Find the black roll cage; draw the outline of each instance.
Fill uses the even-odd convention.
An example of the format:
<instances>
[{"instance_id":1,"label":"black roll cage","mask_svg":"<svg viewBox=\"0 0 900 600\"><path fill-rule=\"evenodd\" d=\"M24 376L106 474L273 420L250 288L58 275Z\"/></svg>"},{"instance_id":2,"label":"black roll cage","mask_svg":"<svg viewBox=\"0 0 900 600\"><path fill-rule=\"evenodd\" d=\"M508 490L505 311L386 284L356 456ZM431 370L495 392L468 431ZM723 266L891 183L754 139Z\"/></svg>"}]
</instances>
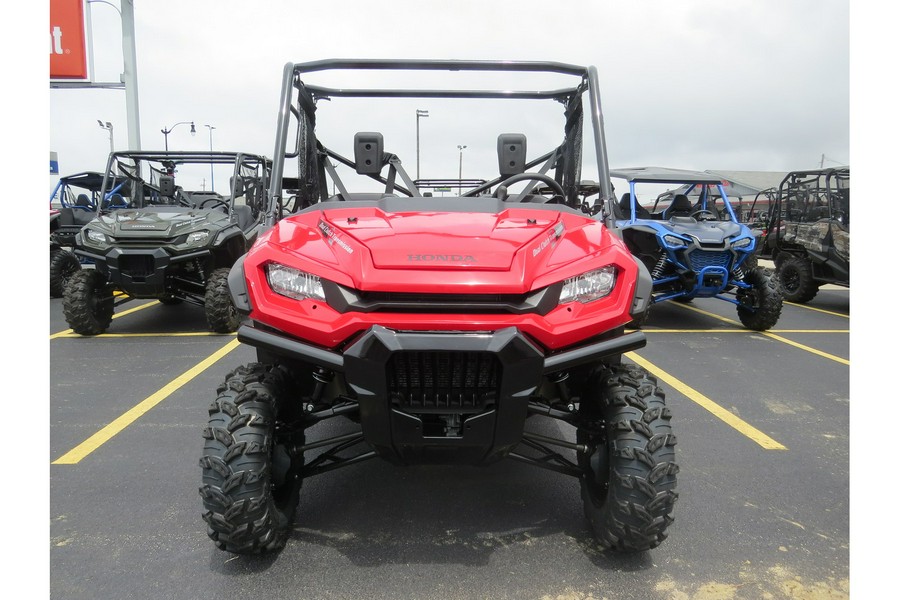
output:
<instances>
[{"instance_id":1,"label":"black roll cage","mask_svg":"<svg viewBox=\"0 0 900 600\"><path fill-rule=\"evenodd\" d=\"M101 198L114 193L123 181L131 187L136 195L139 186L144 186L153 191L159 192L158 177L167 173L154 167L151 163L170 164L174 167L184 164L232 164L233 166L228 198L236 197L236 187L241 179L241 169L245 167L262 170L262 185L268 186L272 163L269 158L252 153L221 151L121 151L110 153L101 188ZM142 167L145 163L150 172L142 175Z\"/></svg>"},{"instance_id":2,"label":"black roll cage","mask_svg":"<svg viewBox=\"0 0 900 600\"><path fill-rule=\"evenodd\" d=\"M611 186L599 92L599 79L596 67L544 61L327 59L316 61L285 64L284 69L269 193L270 208L266 225L274 225L285 205L283 194L285 158L298 158L300 175L295 181L298 193L309 205L328 198L325 172L335 179L335 173L328 158L352 167L356 163L324 147L315 136L315 113L318 100L336 98L448 98L471 99L547 99L560 102L565 106L566 125L563 144L524 165L526 171L544 162L542 173L554 167L556 180L565 190L565 203L575 209L581 205L577 194L585 195L585 185L599 196L592 208L580 206L592 214L599 212L604 219L612 215L615 201ZM307 84L301 78L303 74L336 70L513 72L554 73L576 77L578 81L569 88L532 90L351 88L336 88ZM583 105L582 96L586 93L596 155L599 182L581 182ZM380 175L367 175L411 197L420 195L415 183L400 168L397 159L387 180ZM507 179L502 175L467 190L462 196L477 196ZM297 120L297 133L292 149L288 150L288 134L292 116ZM399 172L404 185L395 184L393 178Z\"/></svg>"}]
</instances>

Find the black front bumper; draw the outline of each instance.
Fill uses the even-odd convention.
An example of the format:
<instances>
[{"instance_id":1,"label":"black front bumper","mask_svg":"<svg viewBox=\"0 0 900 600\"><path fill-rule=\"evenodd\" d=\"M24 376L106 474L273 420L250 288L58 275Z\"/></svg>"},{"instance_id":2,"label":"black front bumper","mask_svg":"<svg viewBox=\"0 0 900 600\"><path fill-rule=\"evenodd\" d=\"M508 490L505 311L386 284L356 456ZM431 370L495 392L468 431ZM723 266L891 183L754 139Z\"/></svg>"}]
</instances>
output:
<instances>
[{"instance_id":1,"label":"black front bumper","mask_svg":"<svg viewBox=\"0 0 900 600\"><path fill-rule=\"evenodd\" d=\"M181 265L195 260L208 261L211 255L208 248L186 254L176 255L171 254L163 248L141 249L126 249L114 247L105 254L90 253L82 249L77 249L76 254L93 260L97 268L106 278L110 284L136 298L157 298L177 292L202 295L205 291L202 283L189 281L183 277L176 278L174 275Z\"/></svg>"},{"instance_id":2,"label":"black front bumper","mask_svg":"<svg viewBox=\"0 0 900 600\"><path fill-rule=\"evenodd\" d=\"M642 347L647 343L643 332L638 331L547 356L515 327L486 333L393 331L380 326L372 327L341 354L320 348L245 324L238 331L238 339L242 342L287 358L318 366L343 374L348 389L358 402L364 438L381 456L398 463L457 463L476 464L494 461L505 456L521 441L529 401L542 385L544 376Z\"/></svg>"}]
</instances>

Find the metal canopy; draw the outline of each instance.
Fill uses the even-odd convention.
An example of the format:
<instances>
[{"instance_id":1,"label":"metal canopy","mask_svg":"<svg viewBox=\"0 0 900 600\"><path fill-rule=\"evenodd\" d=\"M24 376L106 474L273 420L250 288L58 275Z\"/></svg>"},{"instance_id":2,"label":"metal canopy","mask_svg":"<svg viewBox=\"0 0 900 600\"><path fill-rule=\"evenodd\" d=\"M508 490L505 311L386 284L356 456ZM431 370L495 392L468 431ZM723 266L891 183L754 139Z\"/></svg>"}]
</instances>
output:
<instances>
[{"instance_id":1,"label":"metal canopy","mask_svg":"<svg viewBox=\"0 0 900 600\"><path fill-rule=\"evenodd\" d=\"M614 169L610 171L610 177L623 178L630 182L661 183L697 183L717 185L722 183L722 178L706 172L659 167L638 167L634 168Z\"/></svg>"}]
</instances>

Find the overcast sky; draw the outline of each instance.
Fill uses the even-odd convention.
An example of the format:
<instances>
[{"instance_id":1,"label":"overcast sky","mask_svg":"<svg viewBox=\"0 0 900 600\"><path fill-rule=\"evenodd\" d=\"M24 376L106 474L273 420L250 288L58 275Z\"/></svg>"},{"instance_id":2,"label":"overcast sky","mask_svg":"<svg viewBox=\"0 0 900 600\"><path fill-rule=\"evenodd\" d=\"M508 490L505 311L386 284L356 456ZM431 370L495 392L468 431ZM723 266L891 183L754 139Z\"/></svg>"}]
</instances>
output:
<instances>
[{"instance_id":1,"label":"overcast sky","mask_svg":"<svg viewBox=\"0 0 900 600\"><path fill-rule=\"evenodd\" d=\"M544 60L598 66L610 167L656 165L680 168L785 171L816 166L849 163L849 9L847 0L573 1L414 1L244 2L232 0L134 0L142 150L163 149L166 127L170 149L197 150L209 148L211 124L213 148L272 154L283 64L329 58L402 58ZM420 120L421 176L457 177L460 145L464 145L464 177L489 178L496 174L496 135L515 128L515 116L529 122L529 158L561 141L562 112L557 104L488 102L489 106L460 108L433 101L409 102L393 107L342 103L320 109L325 144L351 156L352 126L325 127L324 113L356 116L357 129L383 131L387 150L399 155L409 173L416 173L415 108L428 109L431 116ZM124 90L51 89L49 93L49 149L58 153L61 174L104 169L110 138L96 120L113 123L115 149L126 149L128 140ZM119 14L110 4L95 2L93 8L94 81L117 81L123 68ZM171 127L181 121L194 121L197 133L192 137L188 126Z\"/></svg>"}]
</instances>

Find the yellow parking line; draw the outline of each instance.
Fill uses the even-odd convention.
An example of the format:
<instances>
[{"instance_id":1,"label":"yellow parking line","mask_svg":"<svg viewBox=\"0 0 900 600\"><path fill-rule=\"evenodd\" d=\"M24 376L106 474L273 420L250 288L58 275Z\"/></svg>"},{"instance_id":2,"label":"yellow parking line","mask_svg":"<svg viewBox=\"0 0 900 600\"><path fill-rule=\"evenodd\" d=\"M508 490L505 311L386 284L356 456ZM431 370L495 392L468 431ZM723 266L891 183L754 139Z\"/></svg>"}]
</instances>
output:
<instances>
[{"instance_id":1,"label":"yellow parking line","mask_svg":"<svg viewBox=\"0 0 900 600\"><path fill-rule=\"evenodd\" d=\"M802 308L813 311L849 319L850 315L844 313L840 313L823 309L810 306L803 304L788 302L785 301L785 304Z\"/></svg>"},{"instance_id":2,"label":"yellow parking line","mask_svg":"<svg viewBox=\"0 0 900 600\"><path fill-rule=\"evenodd\" d=\"M693 388L633 352L627 352L625 356L654 375L668 384L671 388L675 389L691 400L710 412L718 418L765 449L770 450L787 450L787 448L764 433L755 428Z\"/></svg>"},{"instance_id":3,"label":"yellow parking line","mask_svg":"<svg viewBox=\"0 0 900 600\"><path fill-rule=\"evenodd\" d=\"M235 333L225 334L205 331L207 332L159 332L137 333L107 333L90 336L92 338L130 338L153 337L215 337L231 335L236 335ZM61 332L52 336L51 339L60 337L73 338L79 338L86 337L70 331L68 332Z\"/></svg>"},{"instance_id":4,"label":"yellow parking line","mask_svg":"<svg viewBox=\"0 0 900 600\"><path fill-rule=\"evenodd\" d=\"M777 335L765 331L763 332L754 332L759 334L803 350L848 366L850 365L850 361L842 358L810 347L787 339ZM743 327L739 322L691 306L680 304L679 306L722 321Z\"/></svg>"},{"instance_id":5,"label":"yellow parking line","mask_svg":"<svg viewBox=\"0 0 900 600\"><path fill-rule=\"evenodd\" d=\"M239 340L235 339L230 341L223 347L126 412L73 449L51 463L55 465L65 464L71 465L79 462L177 390L240 345Z\"/></svg>"},{"instance_id":6,"label":"yellow parking line","mask_svg":"<svg viewBox=\"0 0 900 600\"><path fill-rule=\"evenodd\" d=\"M159 301L153 301L148 303L125 310L113 315L112 319L115 319L159 304ZM69 333L76 337L84 337L74 333L72 329L68 329L49 336L51 340L60 337L67 336Z\"/></svg>"},{"instance_id":7,"label":"yellow parking line","mask_svg":"<svg viewBox=\"0 0 900 600\"><path fill-rule=\"evenodd\" d=\"M848 366L850 365L850 361L822 351L807 346L768 332L764 332L765 336L770 338L820 356Z\"/></svg>"}]
</instances>

